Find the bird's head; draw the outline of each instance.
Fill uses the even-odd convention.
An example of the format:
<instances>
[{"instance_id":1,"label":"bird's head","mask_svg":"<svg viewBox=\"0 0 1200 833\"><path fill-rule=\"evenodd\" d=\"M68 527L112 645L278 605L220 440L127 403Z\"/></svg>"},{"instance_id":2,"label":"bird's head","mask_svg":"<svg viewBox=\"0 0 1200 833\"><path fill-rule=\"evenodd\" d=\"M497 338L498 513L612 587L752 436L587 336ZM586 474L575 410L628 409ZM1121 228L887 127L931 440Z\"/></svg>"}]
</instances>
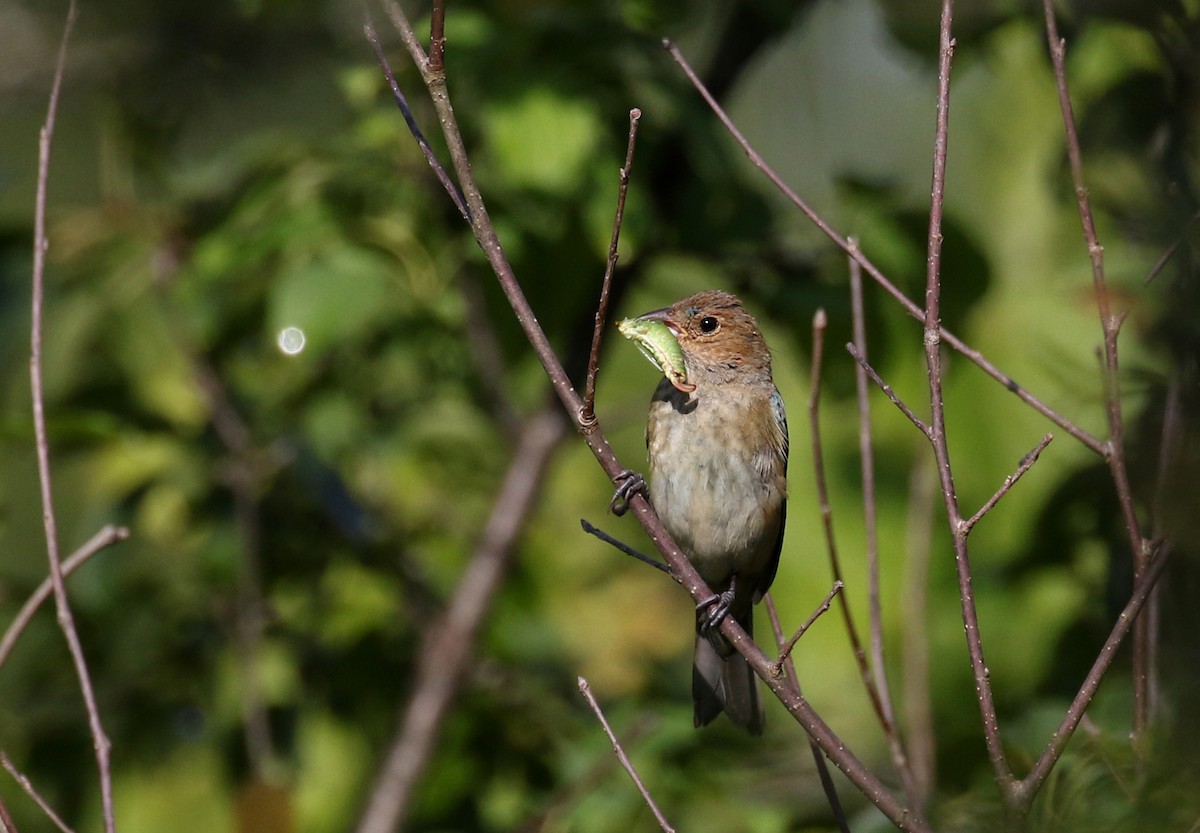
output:
<instances>
[{"instance_id":1,"label":"bird's head","mask_svg":"<svg viewBox=\"0 0 1200 833\"><path fill-rule=\"evenodd\" d=\"M732 294L717 290L709 290L687 297L666 308L649 312L621 325L622 333L634 340L679 390L690 391L697 386L735 382L754 384L771 382L771 356L755 320ZM664 325L678 346L677 354L664 340L662 332L655 324ZM684 367L677 368L680 353Z\"/></svg>"}]
</instances>

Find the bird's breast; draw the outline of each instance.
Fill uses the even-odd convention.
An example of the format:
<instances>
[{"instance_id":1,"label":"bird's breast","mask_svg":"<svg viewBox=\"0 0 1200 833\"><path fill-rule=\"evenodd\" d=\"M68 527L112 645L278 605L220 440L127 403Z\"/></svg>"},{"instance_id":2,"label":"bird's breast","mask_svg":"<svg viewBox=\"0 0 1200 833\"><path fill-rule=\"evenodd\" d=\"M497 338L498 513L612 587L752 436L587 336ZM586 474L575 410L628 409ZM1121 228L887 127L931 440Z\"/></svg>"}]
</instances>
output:
<instances>
[{"instance_id":1,"label":"bird's breast","mask_svg":"<svg viewBox=\"0 0 1200 833\"><path fill-rule=\"evenodd\" d=\"M785 447L777 440L780 429L767 397L746 396L744 391L714 392L702 391L690 402L675 396L656 397L652 405L647 434L652 501L661 520L710 587L723 585L732 573L752 573L762 570L773 556L781 529L783 504L786 498Z\"/></svg>"}]
</instances>

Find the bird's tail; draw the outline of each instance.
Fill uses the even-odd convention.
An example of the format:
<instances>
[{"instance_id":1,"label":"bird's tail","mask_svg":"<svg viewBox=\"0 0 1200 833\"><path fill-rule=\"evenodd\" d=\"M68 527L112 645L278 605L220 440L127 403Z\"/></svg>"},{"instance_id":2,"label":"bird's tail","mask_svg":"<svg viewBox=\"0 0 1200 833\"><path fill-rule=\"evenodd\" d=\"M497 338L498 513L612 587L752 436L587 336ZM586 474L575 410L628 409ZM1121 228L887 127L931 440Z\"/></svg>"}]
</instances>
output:
<instances>
[{"instance_id":1,"label":"bird's tail","mask_svg":"<svg viewBox=\"0 0 1200 833\"><path fill-rule=\"evenodd\" d=\"M698 727L708 724L724 711L733 723L754 735L762 735L765 721L764 712L756 676L743 656L733 651L719 634L713 634L727 650L723 656L708 637L697 634L694 659L693 676L694 724ZM752 612L748 610L735 618L752 637Z\"/></svg>"}]
</instances>

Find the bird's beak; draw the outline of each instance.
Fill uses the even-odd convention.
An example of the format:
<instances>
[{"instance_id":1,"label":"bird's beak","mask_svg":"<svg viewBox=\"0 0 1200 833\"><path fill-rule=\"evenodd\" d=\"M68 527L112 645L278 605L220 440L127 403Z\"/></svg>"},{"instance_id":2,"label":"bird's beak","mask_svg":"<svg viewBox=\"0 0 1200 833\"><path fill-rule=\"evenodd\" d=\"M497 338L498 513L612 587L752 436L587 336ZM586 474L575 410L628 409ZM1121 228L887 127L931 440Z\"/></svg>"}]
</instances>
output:
<instances>
[{"instance_id":1,"label":"bird's beak","mask_svg":"<svg viewBox=\"0 0 1200 833\"><path fill-rule=\"evenodd\" d=\"M648 322L659 322L663 324L671 331L672 335L678 337L680 331L675 323L669 316L670 308L661 308L661 309L650 311L639 316L634 320Z\"/></svg>"},{"instance_id":2,"label":"bird's beak","mask_svg":"<svg viewBox=\"0 0 1200 833\"><path fill-rule=\"evenodd\" d=\"M618 329L624 337L631 339L641 351L680 392L690 393L695 390L695 385L688 382L685 359L677 338L678 329L667 315L668 310L663 309L650 312L633 319L626 319L618 322Z\"/></svg>"}]
</instances>

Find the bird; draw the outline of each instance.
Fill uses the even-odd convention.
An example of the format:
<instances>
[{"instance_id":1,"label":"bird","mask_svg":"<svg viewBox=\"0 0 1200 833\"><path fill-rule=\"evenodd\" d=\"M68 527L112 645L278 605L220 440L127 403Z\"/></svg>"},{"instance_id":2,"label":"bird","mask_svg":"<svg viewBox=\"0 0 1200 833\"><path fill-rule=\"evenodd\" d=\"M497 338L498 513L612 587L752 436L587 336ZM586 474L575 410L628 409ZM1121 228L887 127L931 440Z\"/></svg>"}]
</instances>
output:
<instances>
[{"instance_id":1,"label":"bird","mask_svg":"<svg viewBox=\"0 0 1200 833\"><path fill-rule=\"evenodd\" d=\"M728 614L752 637L752 608L770 588L778 567L786 519L788 434L784 402L772 378L771 355L758 323L733 294L709 289L637 317L632 323L645 329L664 324L677 343L683 364L682 372L668 364L652 398L646 429L650 501L662 523L714 595L697 606L693 676L694 724L698 728L711 722L721 713L754 736L763 734L764 714L756 677L746 661L717 630ZM623 471L614 500L627 501L633 490L647 487L639 475Z\"/></svg>"}]
</instances>

